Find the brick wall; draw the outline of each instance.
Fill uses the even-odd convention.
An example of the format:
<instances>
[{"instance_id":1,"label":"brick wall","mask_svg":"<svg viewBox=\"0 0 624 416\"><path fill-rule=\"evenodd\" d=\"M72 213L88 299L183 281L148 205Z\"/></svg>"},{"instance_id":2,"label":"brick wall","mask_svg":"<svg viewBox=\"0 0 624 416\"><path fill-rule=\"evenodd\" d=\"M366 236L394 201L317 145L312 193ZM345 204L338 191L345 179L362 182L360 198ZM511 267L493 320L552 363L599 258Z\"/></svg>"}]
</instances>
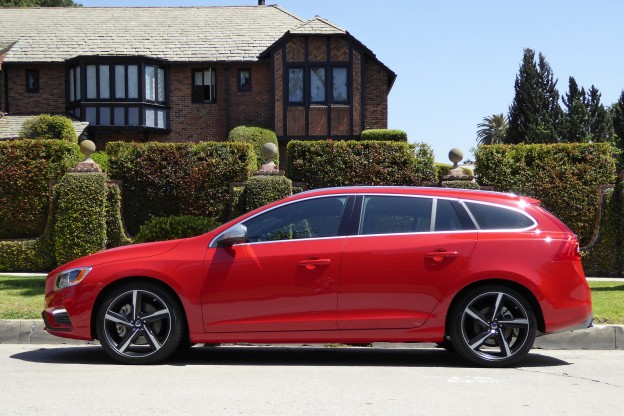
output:
<instances>
[{"instance_id":1,"label":"brick wall","mask_svg":"<svg viewBox=\"0 0 624 416\"><path fill-rule=\"evenodd\" d=\"M40 113L55 113L57 114L65 112L65 66L7 66L5 63L4 70L8 73L9 95L9 99L8 108L11 114ZM26 69L39 69L39 93L26 93Z\"/></svg>"},{"instance_id":2,"label":"brick wall","mask_svg":"<svg viewBox=\"0 0 624 416\"><path fill-rule=\"evenodd\" d=\"M364 62L365 66L364 70L365 78L365 106L364 125L366 129L381 128L387 128L388 112L387 100L388 92L388 74L377 62L367 57Z\"/></svg>"}]
</instances>

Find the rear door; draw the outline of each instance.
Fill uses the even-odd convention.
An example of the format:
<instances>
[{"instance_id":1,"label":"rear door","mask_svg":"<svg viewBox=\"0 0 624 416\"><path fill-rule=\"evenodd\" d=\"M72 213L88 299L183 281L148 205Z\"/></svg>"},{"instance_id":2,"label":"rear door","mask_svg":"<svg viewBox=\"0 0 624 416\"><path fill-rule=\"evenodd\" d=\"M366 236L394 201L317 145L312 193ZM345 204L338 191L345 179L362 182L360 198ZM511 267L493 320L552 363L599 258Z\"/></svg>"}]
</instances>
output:
<instances>
[{"instance_id":1,"label":"rear door","mask_svg":"<svg viewBox=\"0 0 624 416\"><path fill-rule=\"evenodd\" d=\"M476 243L477 235L474 225L457 201L414 196L380 195L367 195L359 197L357 209L361 212L356 235L346 238L338 291L338 325L340 329L374 329L418 327L424 323L446 290L450 282L459 272L466 263Z\"/></svg>"}]
</instances>

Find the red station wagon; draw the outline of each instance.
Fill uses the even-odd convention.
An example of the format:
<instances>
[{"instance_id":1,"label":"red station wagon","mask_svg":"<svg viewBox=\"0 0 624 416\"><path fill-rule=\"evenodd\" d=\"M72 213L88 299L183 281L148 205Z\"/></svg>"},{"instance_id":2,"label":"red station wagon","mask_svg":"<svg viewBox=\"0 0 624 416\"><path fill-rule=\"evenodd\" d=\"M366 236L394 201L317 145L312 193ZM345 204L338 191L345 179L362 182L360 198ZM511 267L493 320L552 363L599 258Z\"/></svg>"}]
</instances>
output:
<instances>
[{"instance_id":1,"label":"red station wagon","mask_svg":"<svg viewBox=\"0 0 624 416\"><path fill-rule=\"evenodd\" d=\"M577 238L563 223L539 206L539 200L509 194L438 188L396 187L345 187L304 192L252 211L206 234L192 238L120 247L77 259L54 270L47 276L44 317L49 334L84 340L98 339L108 355L123 363L140 364L159 362L175 351L197 343L323 343L434 342L474 363L492 367L514 365L527 355L537 335L591 326L592 316L591 298L580 260Z\"/></svg>"}]
</instances>

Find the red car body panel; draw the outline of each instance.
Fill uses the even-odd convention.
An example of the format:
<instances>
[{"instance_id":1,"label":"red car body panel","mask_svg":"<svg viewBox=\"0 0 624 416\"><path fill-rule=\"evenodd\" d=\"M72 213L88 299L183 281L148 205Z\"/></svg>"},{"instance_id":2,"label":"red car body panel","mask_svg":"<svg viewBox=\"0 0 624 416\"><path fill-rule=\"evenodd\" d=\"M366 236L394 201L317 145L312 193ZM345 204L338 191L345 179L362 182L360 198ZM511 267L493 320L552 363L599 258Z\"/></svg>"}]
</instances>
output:
<instances>
[{"instance_id":1,"label":"red car body panel","mask_svg":"<svg viewBox=\"0 0 624 416\"><path fill-rule=\"evenodd\" d=\"M191 342L363 342L381 341L406 342L441 342L445 334L446 315L454 299L465 288L485 282L511 282L535 300L544 333L573 328L591 320L591 296L579 258L560 258L556 256L572 233L560 222L537 206L538 200L506 194L435 188L355 187L318 190L297 195L251 212L201 236L187 239L117 248L75 260L52 271L47 278L44 316L50 333L66 338L93 339L95 334L92 324L98 301L108 288L123 280L140 278L160 281L175 292L184 310ZM279 205L298 200L328 195L359 195L363 194L415 195L456 200L471 200L523 210L538 222L536 226L524 231L478 231L419 233L377 236L349 235L329 238L238 244L228 248L208 248L214 238L234 224ZM94 267L89 275L77 285L57 291L54 286L57 273L80 266ZM71 319L71 325L56 324L52 312L63 307ZM440 251L454 254L448 257L432 254Z\"/></svg>"}]
</instances>

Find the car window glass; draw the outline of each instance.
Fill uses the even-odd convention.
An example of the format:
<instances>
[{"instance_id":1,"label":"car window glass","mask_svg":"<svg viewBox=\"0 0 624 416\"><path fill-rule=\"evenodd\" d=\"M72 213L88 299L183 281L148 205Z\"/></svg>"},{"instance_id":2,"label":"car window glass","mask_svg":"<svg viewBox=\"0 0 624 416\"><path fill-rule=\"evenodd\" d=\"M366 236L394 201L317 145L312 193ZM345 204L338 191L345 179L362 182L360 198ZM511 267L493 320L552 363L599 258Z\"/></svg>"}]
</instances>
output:
<instances>
[{"instance_id":1,"label":"car window glass","mask_svg":"<svg viewBox=\"0 0 624 416\"><path fill-rule=\"evenodd\" d=\"M520 212L510 209L498 206L468 202L465 203L479 226L480 230L514 229L522 229L530 227L534 225L534 221L526 215Z\"/></svg>"},{"instance_id":2,"label":"car window glass","mask_svg":"<svg viewBox=\"0 0 624 416\"><path fill-rule=\"evenodd\" d=\"M360 226L360 234L364 235L401 233L424 232L430 231L432 199L427 198L384 196L366 196L363 203L362 216Z\"/></svg>"},{"instance_id":3,"label":"car window glass","mask_svg":"<svg viewBox=\"0 0 624 416\"><path fill-rule=\"evenodd\" d=\"M457 213L453 207L451 201L438 199L437 202L434 231L456 231L465 230Z\"/></svg>"},{"instance_id":4,"label":"car window glass","mask_svg":"<svg viewBox=\"0 0 624 416\"><path fill-rule=\"evenodd\" d=\"M279 207L245 221L244 224L247 228L248 243L249 242L288 240L337 236L347 197L342 196L338 197L327 197L311 199L297 202Z\"/></svg>"}]
</instances>

